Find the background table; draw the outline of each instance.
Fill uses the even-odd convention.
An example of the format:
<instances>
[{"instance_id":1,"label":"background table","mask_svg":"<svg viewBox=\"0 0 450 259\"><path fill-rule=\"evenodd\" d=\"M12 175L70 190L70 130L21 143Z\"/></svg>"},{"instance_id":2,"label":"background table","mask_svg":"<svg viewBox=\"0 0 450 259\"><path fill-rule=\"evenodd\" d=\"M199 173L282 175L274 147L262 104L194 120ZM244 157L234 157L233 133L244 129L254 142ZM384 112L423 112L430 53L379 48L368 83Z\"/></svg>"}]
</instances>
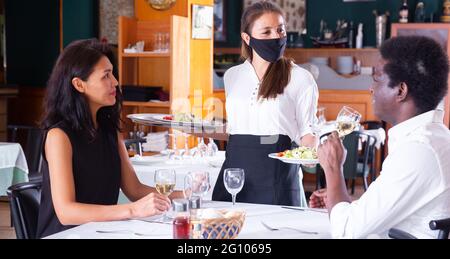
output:
<instances>
[{"instance_id":1,"label":"background table","mask_svg":"<svg viewBox=\"0 0 450 259\"><path fill-rule=\"evenodd\" d=\"M0 142L0 196L5 196L7 188L12 185L17 183L24 182L28 181L28 168L26 159L24 153L20 144L16 143L8 143Z\"/></svg>"},{"instance_id":2,"label":"background table","mask_svg":"<svg viewBox=\"0 0 450 259\"><path fill-rule=\"evenodd\" d=\"M132 163L138 178L141 182L149 186L155 187L154 178L155 171L159 169L173 169L176 173L176 184L175 189L180 191L184 189L184 179L189 172L200 171L205 171L209 172L210 178L210 188L207 194L202 198L205 200L211 200L213 190L219 174L222 165L225 159L225 151L219 151L216 157L207 157L195 160L169 160L167 156L159 155L153 156L147 160L143 159L143 161L135 162L136 160L132 158ZM121 191L119 199L119 203L121 204L129 202L127 198L126 198Z\"/></svg>"}]
</instances>

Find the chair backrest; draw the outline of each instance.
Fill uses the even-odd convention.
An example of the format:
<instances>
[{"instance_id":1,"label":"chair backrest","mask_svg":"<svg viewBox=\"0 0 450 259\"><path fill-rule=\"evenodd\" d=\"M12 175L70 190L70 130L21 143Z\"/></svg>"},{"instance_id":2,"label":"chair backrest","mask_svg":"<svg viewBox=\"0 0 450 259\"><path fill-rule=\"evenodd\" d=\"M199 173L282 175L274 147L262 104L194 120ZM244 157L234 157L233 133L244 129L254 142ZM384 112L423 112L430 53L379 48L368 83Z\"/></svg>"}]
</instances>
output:
<instances>
[{"instance_id":1,"label":"chair backrest","mask_svg":"<svg viewBox=\"0 0 450 259\"><path fill-rule=\"evenodd\" d=\"M370 120L368 121L364 121L360 123L365 129L375 129L384 128L383 122L381 121L376 121Z\"/></svg>"},{"instance_id":2,"label":"chair backrest","mask_svg":"<svg viewBox=\"0 0 450 259\"><path fill-rule=\"evenodd\" d=\"M9 187L7 191L10 201L10 206L13 223L15 229L16 235L18 239L32 239L36 238L41 192L42 181L36 181L34 182L29 182L17 184Z\"/></svg>"},{"instance_id":3,"label":"chair backrest","mask_svg":"<svg viewBox=\"0 0 450 259\"><path fill-rule=\"evenodd\" d=\"M344 172L343 172L345 180L346 179L352 179L356 178L357 174L358 153L359 133L355 131L351 133L347 135L346 135L343 141L343 144L347 151L347 155L344 164L343 168Z\"/></svg>"},{"instance_id":4,"label":"chair backrest","mask_svg":"<svg viewBox=\"0 0 450 259\"><path fill-rule=\"evenodd\" d=\"M376 140L375 137L365 133L357 131L355 131L350 134L346 136L343 141L343 144L347 151L347 156L343 167L344 169L344 179L354 179L358 176L358 173L363 173L363 177L367 177L366 172L369 171L365 169L369 166L368 164L370 161L370 155L374 154ZM358 167L359 158L360 156L363 163L362 167L359 172ZM365 138L365 140L361 145L362 150L359 150L360 138Z\"/></svg>"},{"instance_id":5,"label":"chair backrest","mask_svg":"<svg viewBox=\"0 0 450 259\"><path fill-rule=\"evenodd\" d=\"M18 142L18 135L19 131L26 131L26 144L24 148L24 151L27 162L29 173L30 179L37 175L41 173L42 159L42 153L44 133L42 129L35 127L31 126L15 125L8 125L8 129L12 130L10 141L13 142Z\"/></svg>"},{"instance_id":6,"label":"chair backrest","mask_svg":"<svg viewBox=\"0 0 450 259\"><path fill-rule=\"evenodd\" d=\"M382 121L381 121L367 120L369 121L364 121L360 123L364 128L368 130L375 129L384 128L382 129L386 130L386 122ZM381 162L381 164L384 160L385 156L385 152L384 148L381 148L380 156ZM369 154L369 160L373 161L375 154ZM384 147L384 144L381 144L381 147Z\"/></svg>"}]
</instances>

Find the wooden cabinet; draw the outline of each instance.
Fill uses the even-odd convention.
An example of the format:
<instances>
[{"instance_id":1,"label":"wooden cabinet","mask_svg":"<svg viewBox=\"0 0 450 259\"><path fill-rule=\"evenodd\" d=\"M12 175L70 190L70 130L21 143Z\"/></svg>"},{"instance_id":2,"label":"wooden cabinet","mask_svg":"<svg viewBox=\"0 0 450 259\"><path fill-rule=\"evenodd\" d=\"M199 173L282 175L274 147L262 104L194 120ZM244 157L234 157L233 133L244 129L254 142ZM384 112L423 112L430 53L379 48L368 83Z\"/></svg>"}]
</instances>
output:
<instances>
[{"instance_id":1,"label":"wooden cabinet","mask_svg":"<svg viewBox=\"0 0 450 259\"><path fill-rule=\"evenodd\" d=\"M314 48L310 49L302 48L287 48L285 54L286 58L287 57L293 58L297 64L307 63L311 57L329 57L330 61L330 67L336 70L337 66L336 61L338 56L352 56L356 60L360 60L363 67L374 67L376 64L380 56L378 49L374 48L353 49L345 48Z\"/></svg>"},{"instance_id":2,"label":"wooden cabinet","mask_svg":"<svg viewBox=\"0 0 450 259\"><path fill-rule=\"evenodd\" d=\"M119 82L121 86L132 85L143 86L159 86L170 95L169 101L164 103L140 102L124 102L123 113L123 118L126 123L125 131L130 130L133 125L125 116L131 113L164 113L191 112L198 116L204 116L206 112L202 105L212 94L212 55L213 39L196 40L191 38L192 4L213 5L213 0L178 0L170 10L158 11L151 8L145 0L135 0L135 18L119 17L118 61L119 71ZM155 45L155 37L157 33L169 34L170 47L168 53L157 53L151 52ZM135 44L139 41L145 41L144 53L124 53L124 49L130 44Z\"/></svg>"},{"instance_id":3,"label":"wooden cabinet","mask_svg":"<svg viewBox=\"0 0 450 259\"><path fill-rule=\"evenodd\" d=\"M160 86L166 92L170 94L170 101L159 103L145 102L136 102L124 101L124 116L131 113L140 113L144 112L155 113L171 113L173 109L172 104L176 98L188 98L187 90L189 89L188 78L188 60L189 32L188 28L189 22L186 17L172 16L169 23L162 21L140 21L134 18L123 17L119 17L119 52L118 56L119 74L119 82L121 86L132 85L144 87L147 86ZM155 33L169 33L170 43L170 47L168 53L155 53L149 52L155 44ZM134 44L139 41L145 41L145 46L144 53L124 53L124 49L130 44ZM125 128L129 129L130 123Z\"/></svg>"}]
</instances>

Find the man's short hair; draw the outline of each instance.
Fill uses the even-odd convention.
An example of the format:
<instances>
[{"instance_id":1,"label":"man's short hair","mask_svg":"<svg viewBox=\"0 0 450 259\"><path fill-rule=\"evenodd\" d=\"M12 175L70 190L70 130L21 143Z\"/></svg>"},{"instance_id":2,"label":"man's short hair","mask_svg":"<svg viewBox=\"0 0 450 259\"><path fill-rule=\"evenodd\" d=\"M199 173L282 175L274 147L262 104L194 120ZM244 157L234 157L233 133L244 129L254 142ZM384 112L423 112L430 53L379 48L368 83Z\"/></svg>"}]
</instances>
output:
<instances>
[{"instance_id":1,"label":"man's short hair","mask_svg":"<svg viewBox=\"0 0 450 259\"><path fill-rule=\"evenodd\" d=\"M384 70L390 79L389 87L394 87L403 82L407 84L408 88L408 93L413 99L416 106L421 113L435 109L439 103L447 93L449 66L448 56L443 49L437 42L430 38L421 36L400 36L389 39L381 46L380 51L382 56L388 63L384 66Z\"/></svg>"}]
</instances>

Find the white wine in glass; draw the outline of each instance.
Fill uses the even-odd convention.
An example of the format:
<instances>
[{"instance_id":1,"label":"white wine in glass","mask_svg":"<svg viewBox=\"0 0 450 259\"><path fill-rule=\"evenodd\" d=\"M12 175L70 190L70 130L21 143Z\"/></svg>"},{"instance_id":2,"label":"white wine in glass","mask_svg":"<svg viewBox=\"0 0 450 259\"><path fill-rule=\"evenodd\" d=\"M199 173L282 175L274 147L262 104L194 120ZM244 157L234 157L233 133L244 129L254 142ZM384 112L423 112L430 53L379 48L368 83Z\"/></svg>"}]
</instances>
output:
<instances>
[{"instance_id":1,"label":"white wine in glass","mask_svg":"<svg viewBox=\"0 0 450 259\"><path fill-rule=\"evenodd\" d=\"M352 122L340 121L342 122L337 122L337 131L340 137L346 136L347 135L351 133L355 130L356 126L357 126L356 123Z\"/></svg>"},{"instance_id":2,"label":"white wine in glass","mask_svg":"<svg viewBox=\"0 0 450 259\"><path fill-rule=\"evenodd\" d=\"M159 193L165 196L169 196L173 191L175 186L175 184L156 184L156 189L158 192Z\"/></svg>"},{"instance_id":3,"label":"white wine in glass","mask_svg":"<svg viewBox=\"0 0 450 259\"><path fill-rule=\"evenodd\" d=\"M174 170L170 169L160 169L155 171L154 179L155 183L155 187L158 192L159 193L168 197L174 190L176 183L176 174ZM163 216L163 221L166 221L168 218L165 212Z\"/></svg>"},{"instance_id":4,"label":"white wine in glass","mask_svg":"<svg viewBox=\"0 0 450 259\"><path fill-rule=\"evenodd\" d=\"M336 128L340 137L342 138L347 135L354 131L357 127L358 126L362 116L359 112L352 108L348 106L343 106L338 115L336 121Z\"/></svg>"}]
</instances>

